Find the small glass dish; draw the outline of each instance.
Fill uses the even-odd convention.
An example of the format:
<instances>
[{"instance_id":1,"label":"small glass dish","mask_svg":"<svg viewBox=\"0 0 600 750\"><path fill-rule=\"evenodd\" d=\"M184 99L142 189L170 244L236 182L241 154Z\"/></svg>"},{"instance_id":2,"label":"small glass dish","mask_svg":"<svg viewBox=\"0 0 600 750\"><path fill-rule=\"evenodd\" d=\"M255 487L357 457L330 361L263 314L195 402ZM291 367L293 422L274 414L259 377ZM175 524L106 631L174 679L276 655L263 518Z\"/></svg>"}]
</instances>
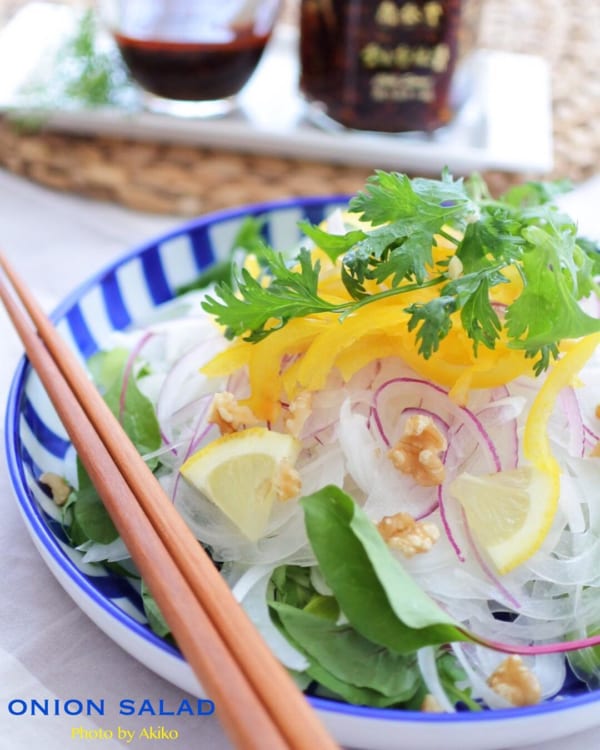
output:
<instances>
[{"instance_id":1,"label":"small glass dish","mask_svg":"<svg viewBox=\"0 0 600 750\"><path fill-rule=\"evenodd\" d=\"M146 106L152 110L182 116L206 117L223 115L235 108L237 95L248 81L256 69L272 33L280 4L278 0L141 0L99 0L100 15L115 40L124 62L132 77L146 93Z\"/></svg>"}]
</instances>

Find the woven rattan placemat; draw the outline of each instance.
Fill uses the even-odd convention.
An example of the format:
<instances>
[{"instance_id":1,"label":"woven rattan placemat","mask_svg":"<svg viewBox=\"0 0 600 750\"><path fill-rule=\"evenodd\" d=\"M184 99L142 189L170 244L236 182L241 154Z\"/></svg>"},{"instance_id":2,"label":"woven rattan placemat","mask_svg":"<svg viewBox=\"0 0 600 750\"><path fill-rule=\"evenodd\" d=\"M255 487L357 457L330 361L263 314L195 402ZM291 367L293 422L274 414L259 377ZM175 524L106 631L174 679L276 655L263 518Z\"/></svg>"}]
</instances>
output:
<instances>
[{"instance_id":1,"label":"woven rattan placemat","mask_svg":"<svg viewBox=\"0 0 600 750\"><path fill-rule=\"evenodd\" d=\"M111 201L144 211L190 215L225 207L281 197L354 191L360 188L371 169L312 162L294 159L236 153L199 147L151 142L139 142L119 138L79 136L50 132L24 133L16 131L10 123L0 119L0 166L53 188ZM600 112L600 3L595 0L484 0L478 44L486 48L541 55L549 62L552 76L554 128L555 168L549 177L567 177L577 183L600 169L600 128L596 120ZM495 193L509 184L535 175L488 173L486 177ZM286 11L289 17L295 12L292 5Z\"/></svg>"}]
</instances>

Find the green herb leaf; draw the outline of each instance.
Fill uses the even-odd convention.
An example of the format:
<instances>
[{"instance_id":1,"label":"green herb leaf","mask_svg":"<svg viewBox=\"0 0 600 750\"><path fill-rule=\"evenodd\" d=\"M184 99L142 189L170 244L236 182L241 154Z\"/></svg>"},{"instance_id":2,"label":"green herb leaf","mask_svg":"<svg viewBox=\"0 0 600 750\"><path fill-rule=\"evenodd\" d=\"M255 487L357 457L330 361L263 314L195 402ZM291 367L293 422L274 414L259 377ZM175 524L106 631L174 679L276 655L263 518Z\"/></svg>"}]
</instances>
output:
<instances>
[{"instance_id":1,"label":"green herb leaf","mask_svg":"<svg viewBox=\"0 0 600 750\"><path fill-rule=\"evenodd\" d=\"M244 218L240 227L236 234L229 253L230 258L238 251L243 251L244 254L254 254L260 257L267 244L266 243L263 234L265 223L265 216L248 216Z\"/></svg>"},{"instance_id":2,"label":"green herb leaf","mask_svg":"<svg viewBox=\"0 0 600 750\"><path fill-rule=\"evenodd\" d=\"M425 358L429 358L433 352L438 349L440 340L446 336L452 326L451 315L456 309L455 297L447 296L433 299L426 303L414 303L405 309L411 316L408 325L408 331L417 330L416 339L419 344L419 351Z\"/></svg>"},{"instance_id":3,"label":"green herb leaf","mask_svg":"<svg viewBox=\"0 0 600 750\"><path fill-rule=\"evenodd\" d=\"M506 277L491 268L464 275L455 280L448 283L442 290L445 296L451 296L461 311L461 323L472 339L475 352L480 343L490 349L494 348L496 341L499 337L502 326L497 313L492 304L490 297L490 289L494 286L508 282Z\"/></svg>"},{"instance_id":4,"label":"green herb leaf","mask_svg":"<svg viewBox=\"0 0 600 750\"><path fill-rule=\"evenodd\" d=\"M522 258L523 291L508 309L506 315L507 331L512 340L512 347L525 349L532 354L547 352L549 348L553 348L558 340L583 336L600 330L600 320L587 315L577 303L581 296L580 273L573 254L576 244L574 234L566 234L551 223L544 227L530 226L523 230L523 235L528 242L528 246Z\"/></svg>"},{"instance_id":5,"label":"green herb leaf","mask_svg":"<svg viewBox=\"0 0 600 750\"><path fill-rule=\"evenodd\" d=\"M436 661L440 681L447 696L454 705L462 703L473 711L479 711L483 710L481 705L471 698L471 689L466 686L468 683L466 674L462 667L452 653L447 652L439 655Z\"/></svg>"},{"instance_id":6,"label":"green herb leaf","mask_svg":"<svg viewBox=\"0 0 600 750\"><path fill-rule=\"evenodd\" d=\"M231 284L234 278L234 266L236 255L240 252L244 257L251 253L260 258L266 246L262 232L265 222L263 217L248 216L244 218L225 259L217 260L195 279L189 283L176 288L176 295L180 296L192 291L204 289L213 284L223 282Z\"/></svg>"},{"instance_id":7,"label":"green herb leaf","mask_svg":"<svg viewBox=\"0 0 600 750\"><path fill-rule=\"evenodd\" d=\"M600 242L594 241L584 237L578 237L577 242L578 250L584 255L587 260L585 261L581 260L579 265L583 266L586 261L589 264L587 267L587 276L590 281L589 292L594 291L598 294L598 287L594 284L593 279L600 275Z\"/></svg>"},{"instance_id":8,"label":"green herb leaf","mask_svg":"<svg viewBox=\"0 0 600 750\"><path fill-rule=\"evenodd\" d=\"M502 201L512 206L518 207L537 206L553 201L556 197L569 191L572 189L572 183L567 179L550 182L529 181L519 185L515 185L502 195Z\"/></svg>"},{"instance_id":9,"label":"green herb leaf","mask_svg":"<svg viewBox=\"0 0 600 750\"><path fill-rule=\"evenodd\" d=\"M254 280L246 271L233 285L219 284L215 296L209 297L203 307L225 325L229 336L243 336L250 341L258 341L297 317L328 312L344 317L377 300L439 286L439 296L407 306L410 331L415 331L419 352L425 358L431 357L451 328L451 315L456 311L477 355L479 345L493 349L501 335L513 347L523 349L528 357L537 358L533 368L538 373L547 368L563 339L577 338L600 329L600 323L581 312L578 302L591 293L600 294L594 275L600 273L599 249L591 242L576 238L576 226L549 201L566 187L562 184L529 183L493 201L482 178L475 176L465 184L444 172L441 180L409 179L405 174L378 172L368 180L364 191L351 200L349 209L372 226L338 236L303 223L304 231L334 260L339 260L340 277L351 299L335 305L318 296L320 264L311 262L307 249L300 252L296 267L287 265L281 255L270 249L262 255L269 272ZM523 279L523 291L501 317L491 302L490 292L513 277L515 270ZM462 273L449 277L447 260L433 264L432 249L438 235L450 243L462 265ZM372 293L369 282L374 282L381 287Z\"/></svg>"},{"instance_id":10,"label":"green herb leaf","mask_svg":"<svg viewBox=\"0 0 600 750\"><path fill-rule=\"evenodd\" d=\"M58 48L52 60L43 59L43 64L19 90L19 104L27 110L37 111L37 115L27 111L23 119L19 113L15 115L16 121L26 127L40 127L44 121L43 112L55 109L67 109L96 108L114 105L127 108L139 105L139 93L132 83L115 45L109 49L99 42L99 21L96 13L90 9L81 14L74 31Z\"/></svg>"},{"instance_id":11,"label":"green herb leaf","mask_svg":"<svg viewBox=\"0 0 600 750\"><path fill-rule=\"evenodd\" d=\"M493 204L483 207L480 220L467 225L462 239L457 247L456 254L462 264L464 275L492 269L497 272L500 264L511 265L517 262L520 257L525 241L520 234L522 226L520 222L507 207Z\"/></svg>"},{"instance_id":12,"label":"green herb leaf","mask_svg":"<svg viewBox=\"0 0 600 750\"><path fill-rule=\"evenodd\" d=\"M307 606L316 593L310 578L310 568L298 566L285 565L277 568L270 579L274 587L274 597L279 601L294 607L302 609Z\"/></svg>"},{"instance_id":13,"label":"green herb leaf","mask_svg":"<svg viewBox=\"0 0 600 750\"><path fill-rule=\"evenodd\" d=\"M317 595L313 596L305 607L303 611L317 616L323 618L336 622L340 615L340 610L337 601L333 596Z\"/></svg>"},{"instance_id":14,"label":"green herb leaf","mask_svg":"<svg viewBox=\"0 0 600 750\"><path fill-rule=\"evenodd\" d=\"M222 282L216 287L216 294L221 300L208 296L202 307L226 327L228 337L239 336L250 330L247 340L257 341L286 324L291 318L300 317L315 311L324 312L335 310L336 306L319 297L317 290L320 267L318 260L313 266L310 254L307 250L301 250L297 258L300 270L296 271L288 268L285 257L280 253L265 249L264 258L268 262L272 280L268 288L262 285L261 278L255 279L246 269L242 269L235 283L235 290Z\"/></svg>"},{"instance_id":15,"label":"green herb leaf","mask_svg":"<svg viewBox=\"0 0 600 750\"><path fill-rule=\"evenodd\" d=\"M453 181L448 172L444 172L441 181L421 178L410 179L404 174L377 171L367 181L365 190L350 201L350 211L359 214L362 221L370 222L375 226L388 223L394 223L405 230L407 234L415 230L429 229L432 234L456 216L464 212L465 208L471 208L471 200L466 193L462 180Z\"/></svg>"},{"instance_id":16,"label":"green herb leaf","mask_svg":"<svg viewBox=\"0 0 600 750\"><path fill-rule=\"evenodd\" d=\"M368 235L362 230L353 230L343 235L337 235L329 233L317 226L305 221L301 221L298 225L300 229L306 236L314 241L317 246L327 254L329 258L333 261L350 250L354 245L362 240L367 238Z\"/></svg>"}]
</instances>

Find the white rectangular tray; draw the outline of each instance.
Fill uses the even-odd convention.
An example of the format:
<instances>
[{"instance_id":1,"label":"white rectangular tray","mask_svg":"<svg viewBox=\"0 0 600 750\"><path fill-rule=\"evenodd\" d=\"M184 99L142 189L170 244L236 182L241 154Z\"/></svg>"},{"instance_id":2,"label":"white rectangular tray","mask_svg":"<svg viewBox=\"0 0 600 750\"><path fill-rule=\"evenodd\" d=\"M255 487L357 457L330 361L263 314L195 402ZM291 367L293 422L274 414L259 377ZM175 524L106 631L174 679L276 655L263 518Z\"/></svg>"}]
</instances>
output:
<instances>
[{"instance_id":1,"label":"white rectangular tray","mask_svg":"<svg viewBox=\"0 0 600 750\"><path fill-rule=\"evenodd\" d=\"M219 119L199 119L154 113L139 105L136 109L102 108L54 108L44 113L44 127L76 133L105 134L143 139L182 142L225 149L387 169L435 173L447 165L454 174L465 174L475 170L496 170L545 173L552 168L552 124L549 73L546 62L539 57L480 49L462 75L470 76L470 93L451 124L430 135L417 133L389 134L354 131L342 128L324 129L310 120L309 111L298 89L297 29L282 24L276 31L253 78L241 94L239 110ZM36 1L24 7L0 33L0 112L24 114L18 93L43 60L51 59L50 48L74 28L76 19L70 7Z\"/></svg>"}]
</instances>

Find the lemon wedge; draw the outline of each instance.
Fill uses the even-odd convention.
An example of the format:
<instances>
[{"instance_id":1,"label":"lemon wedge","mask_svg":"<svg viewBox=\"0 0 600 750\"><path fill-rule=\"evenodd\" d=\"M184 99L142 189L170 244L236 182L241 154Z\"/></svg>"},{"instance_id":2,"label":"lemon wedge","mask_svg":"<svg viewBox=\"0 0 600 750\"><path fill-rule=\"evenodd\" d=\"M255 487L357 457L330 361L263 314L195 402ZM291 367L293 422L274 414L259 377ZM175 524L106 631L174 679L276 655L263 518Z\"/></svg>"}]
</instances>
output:
<instances>
[{"instance_id":1,"label":"lemon wedge","mask_svg":"<svg viewBox=\"0 0 600 750\"><path fill-rule=\"evenodd\" d=\"M194 487L220 508L248 539L255 541L263 535L268 523L273 504L278 496L278 483L282 466L294 466L300 447L299 442L290 435L272 431L264 427L253 427L248 429L224 435L199 450L186 460L180 470L183 477Z\"/></svg>"},{"instance_id":2,"label":"lemon wedge","mask_svg":"<svg viewBox=\"0 0 600 750\"><path fill-rule=\"evenodd\" d=\"M459 501L464 509L470 529L478 542L486 551L499 573L505 574L525 561L540 547L552 524L558 499L559 484L555 477L532 466L477 476L465 472L450 484L450 491Z\"/></svg>"},{"instance_id":3,"label":"lemon wedge","mask_svg":"<svg viewBox=\"0 0 600 750\"><path fill-rule=\"evenodd\" d=\"M523 439L525 457L540 469L545 471L558 473L559 467L551 451L547 430L547 426L561 391L565 387L575 383L580 372L600 344L600 334L594 334L585 337L573 344L569 350L551 369L533 403L528 416Z\"/></svg>"},{"instance_id":4,"label":"lemon wedge","mask_svg":"<svg viewBox=\"0 0 600 750\"><path fill-rule=\"evenodd\" d=\"M548 424L562 389L575 381L580 371L600 344L600 334L594 334L575 342L548 374L529 411L523 438L524 457L532 464L517 469L478 476L463 473L451 484L450 490L463 506L469 526L477 540L486 551L500 574L507 573L532 556L541 546L552 524L558 505L560 490L560 467L551 450L548 434Z\"/></svg>"}]
</instances>

